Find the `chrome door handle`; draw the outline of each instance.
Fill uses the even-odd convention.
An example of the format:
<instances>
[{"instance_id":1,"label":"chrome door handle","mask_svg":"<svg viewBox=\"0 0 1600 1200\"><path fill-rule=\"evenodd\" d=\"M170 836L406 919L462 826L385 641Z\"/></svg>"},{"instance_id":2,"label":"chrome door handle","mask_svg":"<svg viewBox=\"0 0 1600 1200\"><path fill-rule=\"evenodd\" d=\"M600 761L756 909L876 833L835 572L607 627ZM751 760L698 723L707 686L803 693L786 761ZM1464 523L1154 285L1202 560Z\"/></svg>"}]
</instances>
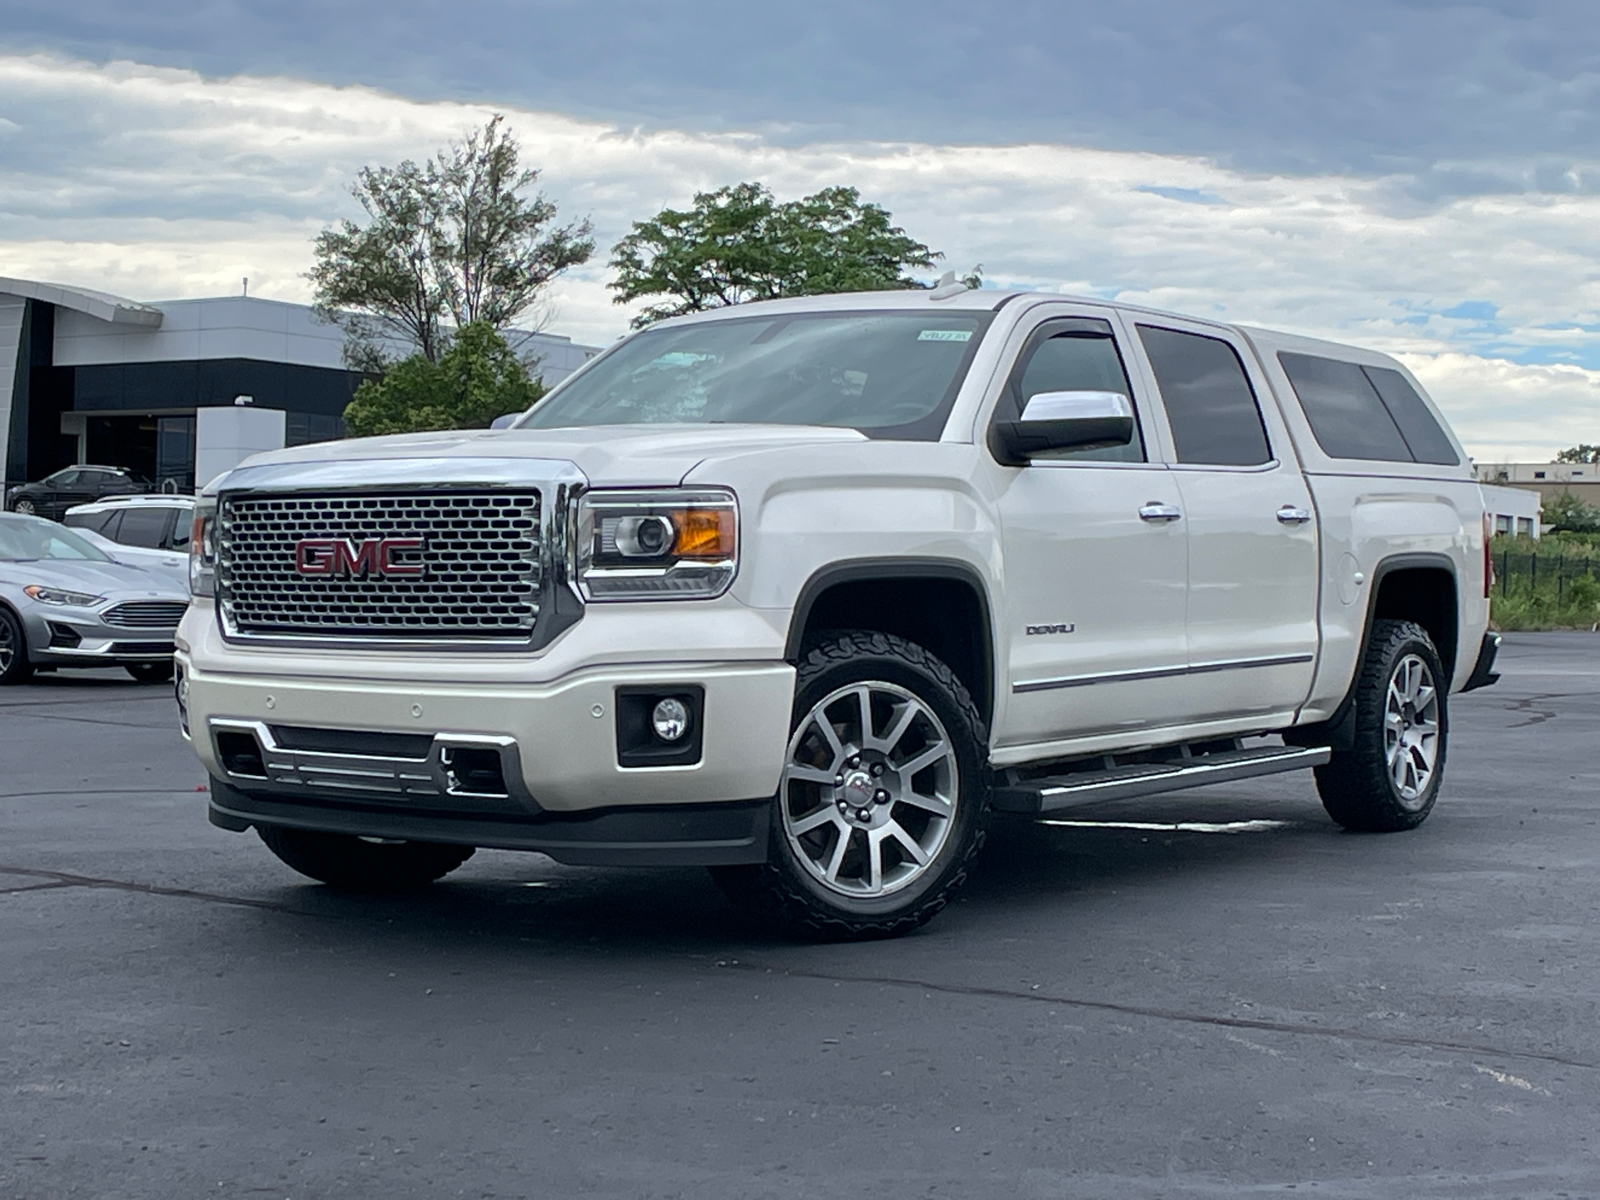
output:
<instances>
[{"instance_id":1,"label":"chrome door handle","mask_svg":"<svg viewBox=\"0 0 1600 1200\"><path fill-rule=\"evenodd\" d=\"M1292 505L1285 505L1277 511L1276 517L1279 522L1288 525L1297 525L1307 523L1311 518L1310 510Z\"/></svg>"},{"instance_id":2,"label":"chrome door handle","mask_svg":"<svg viewBox=\"0 0 1600 1200\"><path fill-rule=\"evenodd\" d=\"M1139 517L1146 522L1168 522L1180 519L1181 513L1179 509L1171 505L1152 501L1145 504L1139 510Z\"/></svg>"}]
</instances>

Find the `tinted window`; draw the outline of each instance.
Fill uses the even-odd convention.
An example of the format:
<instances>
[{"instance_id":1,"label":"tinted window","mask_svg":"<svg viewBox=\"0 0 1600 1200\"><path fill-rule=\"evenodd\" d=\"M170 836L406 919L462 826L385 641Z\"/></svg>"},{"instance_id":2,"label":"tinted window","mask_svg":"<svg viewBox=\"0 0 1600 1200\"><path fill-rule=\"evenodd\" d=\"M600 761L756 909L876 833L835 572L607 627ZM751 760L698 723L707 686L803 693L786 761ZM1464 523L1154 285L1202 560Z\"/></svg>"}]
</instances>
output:
<instances>
[{"instance_id":1,"label":"tinted window","mask_svg":"<svg viewBox=\"0 0 1600 1200\"><path fill-rule=\"evenodd\" d=\"M1219 465L1257 465L1271 461L1272 457L1256 399L1239 357L1229 344L1219 339L1140 324L1139 332L1163 398L1179 462Z\"/></svg>"},{"instance_id":2,"label":"tinted window","mask_svg":"<svg viewBox=\"0 0 1600 1200\"><path fill-rule=\"evenodd\" d=\"M1119 393L1132 399L1131 391L1121 358L1112 337L1105 334L1066 332L1051 334L1047 324L1044 338L1031 351L1017 379L1014 392L1019 412L1030 397L1042 392L1089 390ZM1058 459L1088 461L1145 461L1141 434L1136 427L1131 443L1126 445L1083 450L1060 450L1034 455L1035 459Z\"/></svg>"},{"instance_id":3,"label":"tinted window","mask_svg":"<svg viewBox=\"0 0 1600 1200\"><path fill-rule=\"evenodd\" d=\"M63 488L76 485L85 473L75 469L68 469L56 473L46 478L43 483L55 488Z\"/></svg>"},{"instance_id":4,"label":"tinted window","mask_svg":"<svg viewBox=\"0 0 1600 1200\"><path fill-rule=\"evenodd\" d=\"M518 423L523 428L577 427L645 423L819 425L852 428L880 437L933 440L941 435L947 415L991 314L949 311L822 313L737 318L647 329L629 339L562 384Z\"/></svg>"},{"instance_id":5,"label":"tinted window","mask_svg":"<svg viewBox=\"0 0 1600 1200\"><path fill-rule=\"evenodd\" d=\"M1327 358L1280 352L1279 357L1321 448L1331 457L1400 462L1412 462L1412 454L1386 406L1360 366Z\"/></svg>"},{"instance_id":6,"label":"tinted window","mask_svg":"<svg viewBox=\"0 0 1600 1200\"><path fill-rule=\"evenodd\" d=\"M1364 371L1379 394L1417 462L1457 466L1460 460L1449 438L1428 409L1427 404L1400 372L1389 368L1364 367Z\"/></svg>"},{"instance_id":7,"label":"tinted window","mask_svg":"<svg viewBox=\"0 0 1600 1200\"><path fill-rule=\"evenodd\" d=\"M128 508L123 513L116 540L128 545L152 548L161 548L171 516L171 509L167 507L142 507Z\"/></svg>"},{"instance_id":8,"label":"tinted window","mask_svg":"<svg viewBox=\"0 0 1600 1200\"><path fill-rule=\"evenodd\" d=\"M173 527L169 541L172 548L184 550L188 548L191 538L193 519L192 509L187 507L180 507L175 510Z\"/></svg>"}]
</instances>

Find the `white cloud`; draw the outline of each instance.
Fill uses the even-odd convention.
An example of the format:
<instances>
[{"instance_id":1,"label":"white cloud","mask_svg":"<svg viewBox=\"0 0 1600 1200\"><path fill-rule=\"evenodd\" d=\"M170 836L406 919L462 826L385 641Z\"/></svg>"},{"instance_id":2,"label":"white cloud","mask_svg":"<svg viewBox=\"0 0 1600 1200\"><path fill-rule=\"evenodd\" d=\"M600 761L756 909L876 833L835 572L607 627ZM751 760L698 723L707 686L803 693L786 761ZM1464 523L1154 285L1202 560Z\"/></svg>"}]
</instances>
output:
<instances>
[{"instance_id":1,"label":"white cloud","mask_svg":"<svg viewBox=\"0 0 1600 1200\"><path fill-rule=\"evenodd\" d=\"M981 262L994 282L1100 295L1365 344L1401 355L1434 390L1478 458L1544 457L1563 444L1600 439L1600 371L1511 362L1567 356L1600 368L1600 195L1470 197L1424 209L1396 203L1394 181L1325 176L1250 176L1198 159L1052 145L998 146L860 143L776 145L756 135L643 132L547 112L507 111L511 123L565 215L592 214L602 250L598 262L563 279L551 294L551 328L589 342L607 342L626 326L627 312L610 304L603 252L636 220L717 184L760 178L786 197L838 182L854 184L959 269ZM345 187L361 165L425 155L490 115L491 107L450 102L422 103L360 87L333 87L284 78L215 78L127 63L100 66L48 57L0 57L0 273L80 283L146 300L234 292L247 274L254 294L301 302L316 230L355 209ZM1494 320L1443 317L1443 312L1469 300L1497 306Z\"/></svg>"}]
</instances>

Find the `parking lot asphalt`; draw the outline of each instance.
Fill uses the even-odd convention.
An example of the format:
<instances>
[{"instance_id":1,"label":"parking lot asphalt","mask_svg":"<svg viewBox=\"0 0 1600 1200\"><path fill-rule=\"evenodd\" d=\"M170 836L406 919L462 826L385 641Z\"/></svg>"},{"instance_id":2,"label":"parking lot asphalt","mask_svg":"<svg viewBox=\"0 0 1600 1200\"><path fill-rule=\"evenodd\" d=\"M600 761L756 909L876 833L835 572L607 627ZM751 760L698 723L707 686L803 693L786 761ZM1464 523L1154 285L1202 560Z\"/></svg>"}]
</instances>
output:
<instances>
[{"instance_id":1,"label":"parking lot asphalt","mask_svg":"<svg viewBox=\"0 0 1600 1200\"><path fill-rule=\"evenodd\" d=\"M1499 686L1455 700L1446 793L1421 830L1386 837L1345 834L1324 817L1307 774L1071 811L1072 825L1001 827L962 898L919 935L889 943L812 947L772 938L728 906L701 871L567 869L538 856L483 851L444 883L405 899L344 897L295 876L251 836L224 833L205 822L204 776L178 735L169 691L100 676L56 674L0 696L0 1197L371 1197L1226 1197L1290 1191L1327 1197L1600 1196L1600 635L1511 635Z\"/></svg>"}]
</instances>

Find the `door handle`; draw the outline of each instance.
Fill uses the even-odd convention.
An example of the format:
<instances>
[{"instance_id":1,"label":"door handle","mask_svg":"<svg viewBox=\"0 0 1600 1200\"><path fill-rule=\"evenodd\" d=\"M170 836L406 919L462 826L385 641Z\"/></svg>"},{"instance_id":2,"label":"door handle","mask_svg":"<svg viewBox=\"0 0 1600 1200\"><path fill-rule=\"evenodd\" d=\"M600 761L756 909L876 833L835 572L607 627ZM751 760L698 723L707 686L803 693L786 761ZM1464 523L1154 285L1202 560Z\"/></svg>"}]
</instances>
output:
<instances>
[{"instance_id":1,"label":"door handle","mask_svg":"<svg viewBox=\"0 0 1600 1200\"><path fill-rule=\"evenodd\" d=\"M1291 505L1284 505L1277 512L1276 517L1279 522L1288 525L1301 525L1311 520L1311 514L1308 509Z\"/></svg>"},{"instance_id":2,"label":"door handle","mask_svg":"<svg viewBox=\"0 0 1600 1200\"><path fill-rule=\"evenodd\" d=\"M1139 516L1144 521L1157 523L1175 521L1181 518L1181 511L1174 506L1153 501L1148 502L1139 509Z\"/></svg>"}]
</instances>

